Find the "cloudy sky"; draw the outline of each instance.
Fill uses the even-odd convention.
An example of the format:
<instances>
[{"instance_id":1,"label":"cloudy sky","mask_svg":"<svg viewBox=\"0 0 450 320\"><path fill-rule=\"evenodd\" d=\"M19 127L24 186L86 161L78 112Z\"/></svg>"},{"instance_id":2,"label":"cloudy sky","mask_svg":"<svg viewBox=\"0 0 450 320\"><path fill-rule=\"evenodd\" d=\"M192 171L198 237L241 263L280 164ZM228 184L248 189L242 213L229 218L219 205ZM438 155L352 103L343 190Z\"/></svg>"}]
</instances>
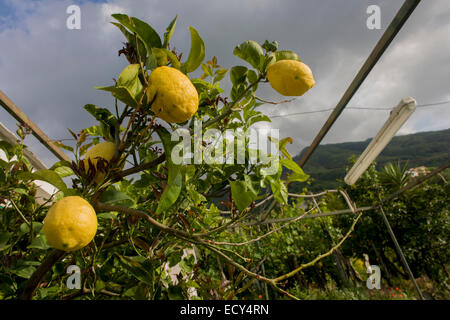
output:
<instances>
[{"instance_id":1,"label":"cloudy sky","mask_svg":"<svg viewBox=\"0 0 450 320\"><path fill-rule=\"evenodd\" d=\"M0 88L52 139L70 139L66 127L76 131L96 123L82 108L87 102L103 107L112 107L112 99L108 94L92 89L97 85L111 85L113 80L126 65L125 57L116 55L124 40L117 28L110 24L112 13L126 13L146 21L161 34L176 14L180 16L171 44L187 56L190 42L188 27L192 25L198 30L206 45L206 59L216 55L220 64L226 68L244 63L232 54L234 47L243 41L251 39L261 43L265 40L277 40L280 48L295 51L313 71L317 85L305 95L288 104L261 106L268 115L286 115L291 113L327 109L334 107L402 4L401 0L193 0L150 0L72 1L50 0L35 1L15 0L0 0ZM450 100L450 0L424 0L417 8L357 93L350 102L349 107L392 108L404 97L413 96L420 105ZM375 135L388 116L389 111L363 110L345 110L325 138L324 143L364 140ZM310 143L328 117L330 112L274 118L271 127L280 129L281 136L292 136L295 142L288 149L295 154ZM450 128L450 104L418 109L401 130L401 134ZM81 30L66 29L66 7L75 3L81 7ZM366 27L367 7L374 4L381 8L381 30L370 30ZM48 166L57 160L33 138L28 138L27 144ZM268 84L263 84L257 96L277 102L285 98L273 91ZM1 108L0 121L15 132L15 120ZM229 83L224 83L229 90Z\"/></svg>"}]
</instances>

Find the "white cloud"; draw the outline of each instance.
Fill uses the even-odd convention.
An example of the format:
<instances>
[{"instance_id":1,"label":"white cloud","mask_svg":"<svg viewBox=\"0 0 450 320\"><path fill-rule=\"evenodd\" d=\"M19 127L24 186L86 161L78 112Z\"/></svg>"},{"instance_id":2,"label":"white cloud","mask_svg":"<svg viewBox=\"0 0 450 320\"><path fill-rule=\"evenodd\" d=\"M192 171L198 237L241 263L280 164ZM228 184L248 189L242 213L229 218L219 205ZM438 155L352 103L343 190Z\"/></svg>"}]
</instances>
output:
<instances>
[{"instance_id":1,"label":"white cloud","mask_svg":"<svg viewBox=\"0 0 450 320\"><path fill-rule=\"evenodd\" d=\"M145 1L116 0L105 3L82 2L82 30L69 30L65 28L66 8L72 1L45 0L41 1L7 0L7 4L14 9L15 22L8 17L0 17L0 42L2 46L0 53L0 88L34 121L52 138L68 138L66 128L77 130L95 123L81 107L88 102L104 107L112 105L110 96L91 87L98 85L109 85L126 63L125 58L116 56L124 40L120 32L111 23L110 13L125 12L149 22L157 32L161 33L177 13L179 18L172 43L187 56L190 43L188 25L195 26L205 40L207 59L215 55L224 67L245 63L232 55L234 46L245 40L278 40L281 48L296 51L315 73L316 85L310 92L291 103L277 106L269 105L260 108L270 114L282 114L331 108L335 106L384 30L368 30L365 26L365 3L358 0L345 1L338 4L334 0L312 1L248 1L166 1L159 0ZM449 100L450 66L450 3L446 0L422 2L351 101L349 106L380 107L394 107L404 96L413 96L420 103ZM378 111L345 110L325 139L324 143L363 140L375 135L388 116L388 112ZM273 119L272 127L281 129L280 136L292 136L296 142L288 148L294 154L310 143L328 117L328 112ZM450 128L450 106L418 109L400 133ZM383 0L377 0L381 7L384 29L401 4ZM262 84L258 96L276 101L286 98L275 93L268 84ZM48 160L47 165L55 159L32 139L29 143L40 157ZM0 120L13 130L16 122L1 109ZM229 84L225 83L225 88L229 90Z\"/></svg>"}]
</instances>

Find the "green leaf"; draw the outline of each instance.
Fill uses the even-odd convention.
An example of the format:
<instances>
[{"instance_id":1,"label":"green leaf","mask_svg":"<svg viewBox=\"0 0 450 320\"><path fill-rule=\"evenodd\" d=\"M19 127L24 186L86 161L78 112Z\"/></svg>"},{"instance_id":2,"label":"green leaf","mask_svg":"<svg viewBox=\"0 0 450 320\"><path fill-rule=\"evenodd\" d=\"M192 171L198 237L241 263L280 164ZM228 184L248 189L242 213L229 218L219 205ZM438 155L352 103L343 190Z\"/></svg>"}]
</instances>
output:
<instances>
[{"instance_id":1,"label":"green leaf","mask_svg":"<svg viewBox=\"0 0 450 320\"><path fill-rule=\"evenodd\" d=\"M137 102L134 97L132 93L126 88L122 87L110 86L96 86L95 89L104 91L111 92L113 96L125 104L135 108L137 106Z\"/></svg>"},{"instance_id":2,"label":"green leaf","mask_svg":"<svg viewBox=\"0 0 450 320\"><path fill-rule=\"evenodd\" d=\"M66 185L60 176L55 172L51 170L47 169L42 169L36 171L32 173L28 172L22 172L18 175L20 179L27 180L39 180L47 182L54 186L64 193L68 190L68 189Z\"/></svg>"},{"instance_id":3,"label":"green leaf","mask_svg":"<svg viewBox=\"0 0 450 320\"><path fill-rule=\"evenodd\" d=\"M34 248L35 249L46 250L52 247L49 245L44 233L42 231L33 239L32 243L26 248L30 249Z\"/></svg>"},{"instance_id":4,"label":"green leaf","mask_svg":"<svg viewBox=\"0 0 450 320\"><path fill-rule=\"evenodd\" d=\"M116 212L105 212L97 214L98 219L113 219L117 218L118 213Z\"/></svg>"},{"instance_id":5,"label":"green leaf","mask_svg":"<svg viewBox=\"0 0 450 320\"><path fill-rule=\"evenodd\" d=\"M40 222L33 221L33 231L34 233L38 233L41 231L43 224ZM30 232L30 228L28 224L29 223L22 223L19 228L20 232L25 234L26 233Z\"/></svg>"},{"instance_id":6,"label":"green leaf","mask_svg":"<svg viewBox=\"0 0 450 320\"><path fill-rule=\"evenodd\" d=\"M203 195L196 191L193 187L189 186L186 187L186 188L190 198L194 204L194 205L198 205L202 202L207 200Z\"/></svg>"},{"instance_id":7,"label":"green leaf","mask_svg":"<svg viewBox=\"0 0 450 320\"><path fill-rule=\"evenodd\" d=\"M167 261L168 259L169 267L173 267L178 264L181 260L183 255L183 251L179 250L174 252L173 252L169 255Z\"/></svg>"},{"instance_id":8,"label":"green leaf","mask_svg":"<svg viewBox=\"0 0 450 320\"><path fill-rule=\"evenodd\" d=\"M133 199L130 197L125 193L121 191L116 190L113 186L112 188L108 188L103 194L100 200L101 202L106 203L111 203L109 204L127 201L128 203L129 201L133 202Z\"/></svg>"},{"instance_id":9,"label":"green leaf","mask_svg":"<svg viewBox=\"0 0 450 320\"><path fill-rule=\"evenodd\" d=\"M253 70L249 70L247 74L248 79L250 83L253 83L257 81L258 77L257 73ZM256 86L253 88L257 88L257 86Z\"/></svg>"},{"instance_id":10,"label":"green leaf","mask_svg":"<svg viewBox=\"0 0 450 320\"><path fill-rule=\"evenodd\" d=\"M164 190L157 207L156 213L158 214L163 211L168 209L175 203L179 196L181 192L183 181L183 166L173 164L171 157L172 150L174 146L178 144L178 141L171 141L171 135L168 130L163 127L159 127L156 131L160 138L163 144L166 157L167 168L169 172L168 177L167 185Z\"/></svg>"},{"instance_id":11,"label":"green leaf","mask_svg":"<svg viewBox=\"0 0 450 320\"><path fill-rule=\"evenodd\" d=\"M143 42L138 38L138 44L136 45L135 37L134 34L129 32L125 27L120 24L115 22L110 22L114 25L117 26L124 35L133 48L138 48L139 54L144 64L145 64L145 60L147 53L146 48Z\"/></svg>"},{"instance_id":12,"label":"green leaf","mask_svg":"<svg viewBox=\"0 0 450 320\"><path fill-rule=\"evenodd\" d=\"M265 69L276 62L282 60L294 60L301 61L300 57L295 52L289 51L278 51L268 55L266 60L265 63L264 69Z\"/></svg>"},{"instance_id":13,"label":"green leaf","mask_svg":"<svg viewBox=\"0 0 450 320\"><path fill-rule=\"evenodd\" d=\"M176 15L174 19L171 22L166 29L166 31L164 34L164 42L162 47L165 48L167 47L175 29L178 15Z\"/></svg>"},{"instance_id":14,"label":"green leaf","mask_svg":"<svg viewBox=\"0 0 450 320\"><path fill-rule=\"evenodd\" d=\"M94 127L89 128L85 129L85 133L89 134L94 133L89 129L95 129L95 133L97 136L98 132L96 131L100 131L100 135L104 137L107 141L114 141L115 131L115 127L117 123L117 119L115 117L108 109L104 108L99 108L95 105L91 104L84 105L84 109L94 116L94 118L100 122L100 126L96 128Z\"/></svg>"},{"instance_id":15,"label":"green leaf","mask_svg":"<svg viewBox=\"0 0 450 320\"><path fill-rule=\"evenodd\" d=\"M198 33L196 29L191 26L189 28L191 35L191 47L189 55L187 60L182 66L182 72L189 73L195 71L199 67L205 56L205 47L204 42Z\"/></svg>"},{"instance_id":16,"label":"green leaf","mask_svg":"<svg viewBox=\"0 0 450 320\"><path fill-rule=\"evenodd\" d=\"M139 100L140 96L142 92L143 88L142 84L138 76L140 72L140 68L139 64L131 64L124 68L124 69L119 76L117 83L117 87L125 87L133 94L136 101Z\"/></svg>"},{"instance_id":17,"label":"green leaf","mask_svg":"<svg viewBox=\"0 0 450 320\"><path fill-rule=\"evenodd\" d=\"M167 52L170 52L166 49L156 48L152 48L151 50L152 54L151 55L156 61L156 66L166 66L168 61L168 57Z\"/></svg>"},{"instance_id":18,"label":"green leaf","mask_svg":"<svg viewBox=\"0 0 450 320\"><path fill-rule=\"evenodd\" d=\"M253 184L248 176L245 176L244 181L230 181L230 185L233 199L235 203L237 208L241 211L245 209L255 200L256 200L258 195L254 188Z\"/></svg>"},{"instance_id":19,"label":"green leaf","mask_svg":"<svg viewBox=\"0 0 450 320\"><path fill-rule=\"evenodd\" d=\"M59 167L64 167L71 166L71 162L70 161L62 160L60 161L59 161L54 164L48 169L53 170L54 170Z\"/></svg>"},{"instance_id":20,"label":"green leaf","mask_svg":"<svg viewBox=\"0 0 450 320\"><path fill-rule=\"evenodd\" d=\"M286 51L278 51L274 53L276 60L276 61L285 60L294 60L301 61L301 60L298 54L294 52L284 50Z\"/></svg>"},{"instance_id":21,"label":"green leaf","mask_svg":"<svg viewBox=\"0 0 450 320\"><path fill-rule=\"evenodd\" d=\"M199 95L203 92L205 92L211 89L211 85L209 82L199 79L192 79L192 81L191 81L195 87L199 94Z\"/></svg>"},{"instance_id":22,"label":"green leaf","mask_svg":"<svg viewBox=\"0 0 450 320\"><path fill-rule=\"evenodd\" d=\"M267 116L262 114L251 118L250 119L247 123L248 127L249 127L253 124L257 122L271 122L271 119Z\"/></svg>"},{"instance_id":23,"label":"green leaf","mask_svg":"<svg viewBox=\"0 0 450 320\"><path fill-rule=\"evenodd\" d=\"M74 174L73 170L69 167L65 166L61 166L53 170L62 178L74 175Z\"/></svg>"},{"instance_id":24,"label":"green leaf","mask_svg":"<svg viewBox=\"0 0 450 320\"><path fill-rule=\"evenodd\" d=\"M167 166L169 171L167 185L164 190L161 196L156 212L157 215L164 211L168 209L175 203L179 196L182 188L182 183L183 177L182 170L182 166L173 164L172 162L168 162Z\"/></svg>"},{"instance_id":25,"label":"green leaf","mask_svg":"<svg viewBox=\"0 0 450 320\"><path fill-rule=\"evenodd\" d=\"M288 182L298 181L299 182L303 182L307 180L308 180L309 177L310 176L304 173L294 173L288 176Z\"/></svg>"},{"instance_id":26,"label":"green leaf","mask_svg":"<svg viewBox=\"0 0 450 320\"><path fill-rule=\"evenodd\" d=\"M230 73L230 79L233 85L234 86L241 83L245 81L247 74L248 69L244 66L235 66L231 68Z\"/></svg>"},{"instance_id":27,"label":"green leaf","mask_svg":"<svg viewBox=\"0 0 450 320\"><path fill-rule=\"evenodd\" d=\"M206 74L211 77L213 76L213 71L211 66L204 63L201 63L201 67L205 74Z\"/></svg>"},{"instance_id":28,"label":"green leaf","mask_svg":"<svg viewBox=\"0 0 450 320\"><path fill-rule=\"evenodd\" d=\"M154 285L152 272L153 267L149 261L142 257L129 257L123 256L117 253L114 253L119 257L120 261L127 271L128 270L132 276L150 286Z\"/></svg>"},{"instance_id":29,"label":"green leaf","mask_svg":"<svg viewBox=\"0 0 450 320\"><path fill-rule=\"evenodd\" d=\"M171 152L174 146L178 144L180 142L176 141L172 141L171 138L171 134L166 128L162 127L156 129L156 131L159 136L164 147L165 154L168 155L165 159L169 162L172 162L171 156Z\"/></svg>"},{"instance_id":30,"label":"green leaf","mask_svg":"<svg viewBox=\"0 0 450 320\"><path fill-rule=\"evenodd\" d=\"M291 159L281 159L280 162L283 166L290 170L294 172L294 173L289 176L288 180L289 182L296 181L302 182L306 181L309 177L309 175L305 174L301 167Z\"/></svg>"},{"instance_id":31,"label":"green leaf","mask_svg":"<svg viewBox=\"0 0 450 320\"><path fill-rule=\"evenodd\" d=\"M292 160L292 157L286 149L286 145L289 143L292 144L293 140L291 137L287 137L281 140L278 140L272 137L268 137L269 140L277 144L279 149L285 157L291 160Z\"/></svg>"},{"instance_id":32,"label":"green leaf","mask_svg":"<svg viewBox=\"0 0 450 320\"><path fill-rule=\"evenodd\" d=\"M228 71L228 69L219 69L215 71L215 76L213 80L214 83L218 82L223 79Z\"/></svg>"},{"instance_id":33,"label":"green leaf","mask_svg":"<svg viewBox=\"0 0 450 320\"><path fill-rule=\"evenodd\" d=\"M159 36L156 32L151 26L135 17L130 17L124 14L112 14L112 17L118 21L129 30L136 33L138 37L144 44L146 48L147 52L151 52L151 47L161 48L162 46L161 40Z\"/></svg>"},{"instance_id":34,"label":"green leaf","mask_svg":"<svg viewBox=\"0 0 450 320\"><path fill-rule=\"evenodd\" d=\"M246 61L256 69L259 70L264 54L263 50L260 45L256 42L252 40L249 40L235 47L233 54Z\"/></svg>"},{"instance_id":35,"label":"green leaf","mask_svg":"<svg viewBox=\"0 0 450 320\"><path fill-rule=\"evenodd\" d=\"M102 136L102 131L99 125L96 125L83 129L84 132L89 135L93 137L98 136Z\"/></svg>"},{"instance_id":36,"label":"green leaf","mask_svg":"<svg viewBox=\"0 0 450 320\"><path fill-rule=\"evenodd\" d=\"M273 52L277 51L278 47L278 45L277 41L270 42L267 40L265 40L264 45L263 43L262 48L269 52Z\"/></svg>"},{"instance_id":37,"label":"green leaf","mask_svg":"<svg viewBox=\"0 0 450 320\"><path fill-rule=\"evenodd\" d=\"M33 273L36 269L35 267L31 266L25 266L20 268L11 270L11 272L22 278L29 279Z\"/></svg>"},{"instance_id":38,"label":"green leaf","mask_svg":"<svg viewBox=\"0 0 450 320\"><path fill-rule=\"evenodd\" d=\"M185 299L182 288L179 286L169 286L168 291L168 296L170 300L183 300Z\"/></svg>"},{"instance_id":39,"label":"green leaf","mask_svg":"<svg viewBox=\"0 0 450 320\"><path fill-rule=\"evenodd\" d=\"M288 169L297 173L303 173L303 171L299 165L292 160L290 159L281 159L280 162L282 165Z\"/></svg>"},{"instance_id":40,"label":"green leaf","mask_svg":"<svg viewBox=\"0 0 450 320\"><path fill-rule=\"evenodd\" d=\"M162 46L161 39L157 32L148 24L145 22L137 18L133 17L131 18L135 26L135 31L138 36L144 43L146 46L148 52L150 48L154 47L161 48Z\"/></svg>"},{"instance_id":41,"label":"green leaf","mask_svg":"<svg viewBox=\"0 0 450 320\"><path fill-rule=\"evenodd\" d=\"M137 107L137 102L140 98L142 93L143 87L138 77L140 70L139 64L131 64L124 68L124 69L119 76L116 86L98 87L93 87L97 89L111 92L113 96L124 103L133 107ZM115 119L112 115L107 109L103 108L99 109L100 110L105 110L111 117ZM85 106L85 109L89 111L86 106L97 107L91 104ZM100 121L95 114L91 112L96 118Z\"/></svg>"},{"instance_id":42,"label":"green leaf","mask_svg":"<svg viewBox=\"0 0 450 320\"><path fill-rule=\"evenodd\" d=\"M164 49L167 56L167 57L171 63L173 68L179 69L181 67L181 63L178 59L175 54L174 54L170 51L168 49Z\"/></svg>"},{"instance_id":43,"label":"green leaf","mask_svg":"<svg viewBox=\"0 0 450 320\"><path fill-rule=\"evenodd\" d=\"M289 159L292 159L292 157L289 153L286 148L287 143L293 144L293 139L290 137L288 137L281 140L280 141L279 148L282 153Z\"/></svg>"},{"instance_id":44,"label":"green leaf","mask_svg":"<svg viewBox=\"0 0 450 320\"><path fill-rule=\"evenodd\" d=\"M280 203L283 204L287 204L288 198L288 191L286 186L282 181L278 179L274 179L272 176L268 176L265 178L269 181L274 198Z\"/></svg>"},{"instance_id":45,"label":"green leaf","mask_svg":"<svg viewBox=\"0 0 450 320\"><path fill-rule=\"evenodd\" d=\"M75 152L74 151L73 147L66 145L63 143L59 141L55 140L51 142L53 143L53 144L60 148L67 150L71 152Z\"/></svg>"},{"instance_id":46,"label":"green leaf","mask_svg":"<svg viewBox=\"0 0 450 320\"><path fill-rule=\"evenodd\" d=\"M4 250L10 247L10 245L7 245L9 241L9 240L13 234L14 233L6 232L0 232L0 251Z\"/></svg>"},{"instance_id":47,"label":"green leaf","mask_svg":"<svg viewBox=\"0 0 450 320\"><path fill-rule=\"evenodd\" d=\"M2 140L0 142L0 149L1 149L5 152L8 159L10 159L14 154L14 146L9 143L9 142Z\"/></svg>"}]
</instances>

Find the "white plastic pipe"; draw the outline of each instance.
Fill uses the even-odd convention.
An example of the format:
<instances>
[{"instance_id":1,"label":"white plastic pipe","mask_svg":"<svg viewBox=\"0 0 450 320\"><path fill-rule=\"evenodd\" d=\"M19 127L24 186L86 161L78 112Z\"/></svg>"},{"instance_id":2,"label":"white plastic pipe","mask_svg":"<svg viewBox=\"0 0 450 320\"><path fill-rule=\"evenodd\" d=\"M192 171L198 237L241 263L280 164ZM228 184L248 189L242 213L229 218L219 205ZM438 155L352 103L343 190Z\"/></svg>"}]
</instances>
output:
<instances>
[{"instance_id":1,"label":"white plastic pipe","mask_svg":"<svg viewBox=\"0 0 450 320\"><path fill-rule=\"evenodd\" d=\"M410 97L408 97L401 100L399 104L392 110L388 119L380 130L370 143L344 178L345 183L349 185L353 185L388 144L397 132L416 109L416 100Z\"/></svg>"}]
</instances>

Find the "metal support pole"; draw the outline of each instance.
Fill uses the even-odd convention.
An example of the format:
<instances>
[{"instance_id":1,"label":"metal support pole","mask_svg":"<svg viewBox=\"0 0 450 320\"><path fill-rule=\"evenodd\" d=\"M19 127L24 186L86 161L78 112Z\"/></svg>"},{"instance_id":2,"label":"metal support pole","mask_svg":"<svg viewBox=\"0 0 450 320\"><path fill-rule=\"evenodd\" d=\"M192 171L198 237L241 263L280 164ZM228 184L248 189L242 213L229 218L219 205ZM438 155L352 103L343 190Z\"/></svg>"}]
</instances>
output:
<instances>
[{"instance_id":1,"label":"metal support pole","mask_svg":"<svg viewBox=\"0 0 450 320\"><path fill-rule=\"evenodd\" d=\"M382 205L379 206L379 211L387 228L392 240L393 241L396 248L397 252L400 257L403 264L410 278L413 283L418 295L421 300L425 300L420 289L417 284L411 270L401 249L395 236L388 220L384 212Z\"/></svg>"},{"instance_id":2,"label":"metal support pole","mask_svg":"<svg viewBox=\"0 0 450 320\"><path fill-rule=\"evenodd\" d=\"M303 155L299 162L299 166L303 168L306 163L312 154L321 142L353 96L371 71L397 34L401 29L421 0L406 0L393 19L367 59L338 103L308 149Z\"/></svg>"}]
</instances>

